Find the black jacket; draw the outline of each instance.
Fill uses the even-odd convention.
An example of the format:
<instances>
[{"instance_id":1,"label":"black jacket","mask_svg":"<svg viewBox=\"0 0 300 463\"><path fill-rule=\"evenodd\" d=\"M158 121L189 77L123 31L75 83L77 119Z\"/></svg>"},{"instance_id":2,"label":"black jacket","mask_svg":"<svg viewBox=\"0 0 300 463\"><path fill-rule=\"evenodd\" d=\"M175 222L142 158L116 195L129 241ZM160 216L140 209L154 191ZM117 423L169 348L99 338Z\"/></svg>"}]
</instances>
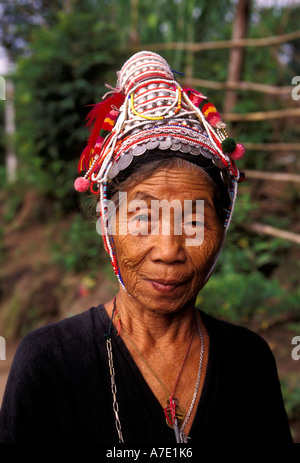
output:
<instances>
[{"instance_id":1,"label":"black jacket","mask_svg":"<svg viewBox=\"0 0 300 463\"><path fill-rule=\"evenodd\" d=\"M102 304L81 314L38 329L25 336L17 349L7 384L0 416L0 442L88 442L119 443L116 429L105 335L108 331L109 318ZM201 315L210 337L210 349L204 386L190 434L190 444L283 444L292 443L288 422L282 398L274 357L267 344L261 337L245 328L215 319L201 311ZM112 327L112 344L120 419L125 443L150 443L175 444L174 432L166 424L163 409L145 381L121 338Z\"/></svg>"}]
</instances>

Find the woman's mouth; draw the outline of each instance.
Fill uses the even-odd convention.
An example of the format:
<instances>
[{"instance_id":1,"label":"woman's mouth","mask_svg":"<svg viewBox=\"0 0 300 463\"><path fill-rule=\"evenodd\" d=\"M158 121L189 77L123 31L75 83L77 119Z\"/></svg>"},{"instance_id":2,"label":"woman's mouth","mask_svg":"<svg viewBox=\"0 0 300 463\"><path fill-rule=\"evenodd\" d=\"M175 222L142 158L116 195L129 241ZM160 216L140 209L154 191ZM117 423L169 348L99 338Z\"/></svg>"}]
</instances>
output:
<instances>
[{"instance_id":1,"label":"woman's mouth","mask_svg":"<svg viewBox=\"0 0 300 463\"><path fill-rule=\"evenodd\" d=\"M155 290L161 293L165 294L174 292L178 287L183 285L185 283L184 282L176 280L158 279L152 280L154 279L151 279L147 280Z\"/></svg>"}]
</instances>

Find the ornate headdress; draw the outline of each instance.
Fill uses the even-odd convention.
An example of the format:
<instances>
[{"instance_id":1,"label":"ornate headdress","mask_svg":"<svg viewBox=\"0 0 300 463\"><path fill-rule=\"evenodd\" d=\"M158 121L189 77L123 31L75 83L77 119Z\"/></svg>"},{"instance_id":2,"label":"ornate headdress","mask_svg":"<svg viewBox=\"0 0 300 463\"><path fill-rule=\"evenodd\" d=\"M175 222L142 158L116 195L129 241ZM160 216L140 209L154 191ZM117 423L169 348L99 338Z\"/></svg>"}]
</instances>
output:
<instances>
[{"instance_id":1,"label":"ornate headdress","mask_svg":"<svg viewBox=\"0 0 300 463\"><path fill-rule=\"evenodd\" d=\"M104 100L94 106L87 117L90 134L86 148L82 152L78 168L79 172L86 171L84 177L79 177L75 182L75 189L82 192L89 189L95 194L99 194L104 243L110 255L114 270L120 282L124 286L118 267L108 230L107 209L106 203L108 182L129 166L134 159L152 150L172 151L190 156L191 163L200 155L205 158L220 170L220 175L223 181L228 187L230 205L224 227L226 232L230 222L235 202L238 183L244 178L234 163L244 155L244 147L228 137L225 125L215 107L203 94L193 89L181 87L176 80L168 63L158 54L147 51L141 51L130 58L118 73L117 87L104 96Z\"/></svg>"}]
</instances>

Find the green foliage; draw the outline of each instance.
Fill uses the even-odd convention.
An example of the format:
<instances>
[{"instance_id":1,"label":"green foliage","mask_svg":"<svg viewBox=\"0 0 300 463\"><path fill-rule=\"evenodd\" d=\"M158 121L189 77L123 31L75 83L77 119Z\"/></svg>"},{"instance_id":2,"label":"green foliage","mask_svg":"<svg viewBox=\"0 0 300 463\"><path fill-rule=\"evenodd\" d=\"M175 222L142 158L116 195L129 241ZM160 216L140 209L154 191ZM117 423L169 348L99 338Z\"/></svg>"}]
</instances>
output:
<instances>
[{"instance_id":1,"label":"green foliage","mask_svg":"<svg viewBox=\"0 0 300 463\"><path fill-rule=\"evenodd\" d=\"M245 244L245 239L230 245L223 250L219 263L213 276L198 295L196 305L211 314L224 319L235 322L247 321L256 315L268 317L273 317L285 311L298 311L300 296L300 288L292 289L274 277L270 278L267 273L270 265L272 270L280 263L277 254L281 247L278 242L276 247L274 242L270 241L269 246L256 238L253 245Z\"/></svg>"},{"instance_id":2,"label":"green foliage","mask_svg":"<svg viewBox=\"0 0 300 463\"><path fill-rule=\"evenodd\" d=\"M300 332L300 320L299 322L295 322L287 323L286 328L287 326L287 329L296 335L298 335Z\"/></svg>"},{"instance_id":3,"label":"green foliage","mask_svg":"<svg viewBox=\"0 0 300 463\"><path fill-rule=\"evenodd\" d=\"M259 205L253 201L248 191L241 189L241 193L238 197L235 212L225 245L214 273L210 280L198 295L196 304L212 315L235 322L246 321L256 315L265 316L274 316L285 311L294 311L298 310L300 298L300 291L297 285L293 288L293 280L288 275L280 280L273 275L274 270L280 267L284 256L291 249L291 243L284 240L264 237L244 231L247 226L259 212Z\"/></svg>"},{"instance_id":4,"label":"green foliage","mask_svg":"<svg viewBox=\"0 0 300 463\"><path fill-rule=\"evenodd\" d=\"M111 69L118 69L121 53L116 26L101 19L95 20L95 12L92 8L87 11L76 11L68 15L62 12L57 15L57 22L54 27L34 30L31 48L31 55L19 61L16 75L17 91L17 124L19 128L17 142L19 155L24 164L26 176L35 186L40 186L42 193L47 193L65 209L75 208L77 201L72 184L76 176L78 160L89 133L84 126L84 121L89 109L87 105L96 103L107 90L104 86L105 82L109 82Z\"/></svg>"},{"instance_id":5,"label":"green foliage","mask_svg":"<svg viewBox=\"0 0 300 463\"><path fill-rule=\"evenodd\" d=\"M4 259L5 254L4 241L4 229L1 225L0 227L0 261L1 263Z\"/></svg>"},{"instance_id":6,"label":"green foliage","mask_svg":"<svg viewBox=\"0 0 300 463\"><path fill-rule=\"evenodd\" d=\"M4 165L0 165L0 190L4 189L5 186L6 188L6 167L5 169Z\"/></svg>"},{"instance_id":7,"label":"green foliage","mask_svg":"<svg viewBox=\"0 0 300 463\"><path fill-rule=\"evenodd\" d=\"M5 150L5 143L4 124L4 110L5 100L0 100L0 167L4 164ZM0 187L3 183L2 182L2 173L1 171L0 178Z\"/></svg>"},{"instance_id":8,"label":"green foliage","mask_svg":"<svg viewBox=\"0 0 300 463\"><path fill-rule=\"evenodd\" d=\"M103 247L102 238L96 233L96 225L85 220L81 214L76 214L70 223L68 229L61 232L60 239L56 242L51 244L51 250L53 262L62 266L66 271L75 272L79 272L84 271L88 273L93 270L99 270L100 266L106 263L108 259Z\"/></svg>"},{"instance_id":9,"label":"green foliage","mask_svg":"<svg viewBox=\"0 0 300 463\"><path fill-rule=\"evenodd\" d=\"M0 199L2 203L1 212L1 223L4 225L13 222L21 208L23 203L24 197L24 189L23 185L17 182L7 182L5 176L5 172L3 168L2 173L0 170L0 179L3 173L3 183L1 183L0 194Z\"/></svg>"},{"instance_id":10,"label":"green foliage","mask_svg":"<svg viewBox=\"0 0 300 463\"><path fill-rule=\"evenodd\" d=\"M290 420L295 420L300 418L300 395L299 378L298 374L291 373L284 376L281 380L281 387L287 413Z\"/></svg>"},{"instance_id":11,"label":"green foliage","mask_svg":"<svg viewBox=\"0 0 300 463\"><path fill-rule=\"evenodd\" d=\"M257 270L253 270L248 272L241 270L242 267L251 267L251 264L245 260L245 254L239 249L233 250L224 250L220 263L220 267L211 279L198 295L196 305L212 315L225 319L236 322L249 320L254 314L259 314L268 313L271 309L273 316L281 307L280 301L283 295L283 292L278 282L274 279L268 280L262 273ZM240 264L240 269L235 266L236 261Z\"/></svg>"}]
</instances>

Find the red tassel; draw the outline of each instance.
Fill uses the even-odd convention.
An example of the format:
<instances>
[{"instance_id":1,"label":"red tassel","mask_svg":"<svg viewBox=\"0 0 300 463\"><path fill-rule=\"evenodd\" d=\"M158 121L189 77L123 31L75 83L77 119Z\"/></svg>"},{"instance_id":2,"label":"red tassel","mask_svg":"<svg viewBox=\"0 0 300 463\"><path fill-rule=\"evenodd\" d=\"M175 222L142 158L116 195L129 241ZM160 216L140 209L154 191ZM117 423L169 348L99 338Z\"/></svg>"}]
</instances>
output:
<instances>
[{"instance_id":1,"label":"red tassel","mask_svg":"<svg viewBox=\"0 0 300 463\"><path fill-rule=\"evenodd\" d=\"M183 90L188 96L192 103L197 107L199 107L199 104L204 100L202 99L206 99L206 97L201 93L191 88L183 88Z\"/></svg>"},{"instance_id":2,"label":"red tassel","mask_svg":"<svg viewBox=\"0 0 300 463\"><path fill-rule=\"evenodd\" d=\"M103 101L96 104L87 116L88 121L86 125L90 128L91 132L88 140L88 144L94 146L98 137L104 121L108 114L112 109L113 106L120 108L124 101L126 97L122 94L117 92L112 95Z\"/></svg>"},{"instance_id":3,"label":"red tassel","mask_svg":"<svg viewBox=\"0 0 300 463\"><path fill-rule=\"evenodd\" d=\"M96 143L97 143L101 128L105 119L112 110L113 107L120 108L124 101L125 97L122 93L117 92L107 98L103 101L94 105L92 109L88 114L86 118L87 122L86 126L90 129L90 133L87 144L86 148L82 152L78 167L79 172L88 169L90 159L93 152L91 153Z\"/></svg>"}]
</instances>

